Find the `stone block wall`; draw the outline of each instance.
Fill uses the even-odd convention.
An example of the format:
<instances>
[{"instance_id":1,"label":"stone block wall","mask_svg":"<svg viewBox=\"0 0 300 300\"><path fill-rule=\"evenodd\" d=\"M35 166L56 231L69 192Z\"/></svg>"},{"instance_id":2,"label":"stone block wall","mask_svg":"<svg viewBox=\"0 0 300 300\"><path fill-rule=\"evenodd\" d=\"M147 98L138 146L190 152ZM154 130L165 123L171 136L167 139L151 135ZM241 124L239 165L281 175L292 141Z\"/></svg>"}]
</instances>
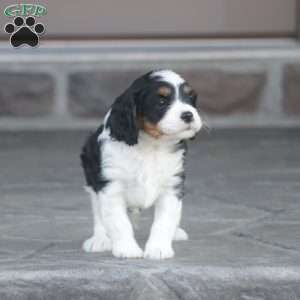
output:
<instances>
[{"instance_id":1,"label":"stone block wall","mask_svg":"<svg viewBox=\"0 0 300 300\"><path fill-rule=\"evenodd\" d=\"M249 114L254 113L259 109L259 105L262 100L262 96L266 83L266 75L265 71L241 72L228 71L220 69L209 69L181 70L178 67L178 71L194 88L198 94L198 102L199 108L207 114L224 116L234 114ZM71 74L69 78L69 88L68 92L70 103L70 110L75 116L84 117L102 116L107 110L110 105L112 100L122 92L134 79L148 71L146 68L143 70L135 70L137 71L126 70L83 72L76 72Z\"/></svg>"},{"instance_id":2,"label":"stone block wall","mask_svg":"<svg viewBox=\"0 0 300 300\"><path fill-rule=\"evenodd\" d=\"M100 56L87 61L82 61L75 57L71 61L62 57L59 61L47 61L47 57L38 61L31 60L8 62L0 61L0 125L5 123L5 120L17 120L21 118L24 122L35 118L51 120L56 123L67 119L70 124L74 121L84 123L92 120L99 121L117 96L137 77L153 69L170 68L178 72L189 81L198 93L198 105L208 122L220 126L273 126L300 124L300 53L297 58L283 57L261 58L227 57L209 58L171 59L167 60L158 58L154 60L140 59L114 59L106 60Z\"/></svg>"}]
</instances>

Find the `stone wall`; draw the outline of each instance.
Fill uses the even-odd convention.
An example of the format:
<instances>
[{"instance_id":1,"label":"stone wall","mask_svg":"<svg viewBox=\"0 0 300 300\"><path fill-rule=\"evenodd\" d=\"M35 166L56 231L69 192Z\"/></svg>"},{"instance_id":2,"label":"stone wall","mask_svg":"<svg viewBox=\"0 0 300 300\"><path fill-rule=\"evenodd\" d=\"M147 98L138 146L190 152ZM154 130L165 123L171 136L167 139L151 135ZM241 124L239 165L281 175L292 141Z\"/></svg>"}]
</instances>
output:
<instances>
[{"instance_id":1,"label":"stone wall","mask_svg":"<svg viewBox=\"0 0 300 300\"><path fill-rule=\"evenodd\" d=\"M54 123L63 121L84 123L92 120L99 121L117 96L137 77L153 69L170 68L180 73L188 80L198 93L198 100L199 108L209 123L218 126L273 126L300 124L300 52L292 50L283 52L278 51L269 56L256 50L247 55L241 51L234 55L230 52L223 52L218 55L211 55L203 52L188 56L173 56L169 58L165 55L153 57L116 56L108 58L102 55L73 55L70 59L67 55L55 56L39 56L37 60L31 55L18 58L5 60L0 58L0 124L4 125L5 121L42 119L53 120Z\"/></svg>"}]
</instances>

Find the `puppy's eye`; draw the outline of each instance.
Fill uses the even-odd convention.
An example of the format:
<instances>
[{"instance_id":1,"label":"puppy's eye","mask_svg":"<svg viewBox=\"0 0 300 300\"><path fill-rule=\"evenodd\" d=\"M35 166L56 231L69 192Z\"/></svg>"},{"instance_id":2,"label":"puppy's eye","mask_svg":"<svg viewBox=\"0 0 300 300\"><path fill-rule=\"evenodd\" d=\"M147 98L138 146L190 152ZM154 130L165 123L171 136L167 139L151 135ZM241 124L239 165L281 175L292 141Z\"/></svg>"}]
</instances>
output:
<instances>
[{"instance_id":1,"label":"puppy's eye","mask_svg":"<svg viewBox=\"0 0 300 300\"><path fill-rule=\"evenodd\" d=\"M162 96L159 100L159 105L162 106L166 104L167 104L167 99L163 97Z\"/></svg>"},{"instance_id":2,"label":"puppy's eye","mask_svg":"<svg viewBox=\"0 0 300 300\"><path fill-rule=\"evenodd\" d=\"M188 97L192 100L195 100L195 94L193 93L189 94L188 93Z\"/></svg>"}]
</instances>

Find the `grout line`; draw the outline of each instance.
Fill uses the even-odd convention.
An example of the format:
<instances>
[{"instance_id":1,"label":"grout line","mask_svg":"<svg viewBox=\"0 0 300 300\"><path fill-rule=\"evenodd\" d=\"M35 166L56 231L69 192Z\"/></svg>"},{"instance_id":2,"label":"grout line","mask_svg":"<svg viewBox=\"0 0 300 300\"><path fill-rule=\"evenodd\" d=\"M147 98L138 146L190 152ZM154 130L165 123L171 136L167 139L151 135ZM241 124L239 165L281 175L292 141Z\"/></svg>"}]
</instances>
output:
<instances>
[{"instance_id":1,"label":"grout line","mask_svg":"<svg viewBox=\"0 0 300 300\"><path fill-rule=\"evenodd\" d=\"M270 246L273 248L278 248L281 250L286 250L295 253L299 254L300 252L300 250L296 248L284 245L284 244L279 243L275 242L267 241L263 239L254 237L254 236L248 233L247 234L243 233L233 233L232 235L238 238L243 238L249 240L249 239L260 243L266 245Z\"/></svg>"},{"instance_id":2,"label":"grout line","mask_svg":"<svg viewBox=\"0 0 300 300\"><path fill-rule=\"evenodd\" d=\"M284 118L284 114L282 114L282 86L281 82L282 78L282 69L283 67L281 62L275 62L272 64L267 64L267 76L264 91L261 96L261 102L257 112L260 118L265 118L266 114L271 114L273 118L275 117L276 119L280 118Z\"/></svg>"},{"instance_id":3,"label":"grout line","mask_svg":"<svg viewBox=\"0 0 300 300\"><path fill-rule=\"evenodd\" d=\"M266 219L267 219L273 215L271 212L270 212L255 219L252 219L248 221L242 222L237 225L236 224L232 226L229 228L219 230L214 233L214 235L226 234L227 233L232 234L234 235L235 233L231 231L239 230L243 230L242 229L252 225L257 224L257 222L260 222Z\"/></svg>"},{"instance_id":4,"label":"grout line","mask_svg":"<svg viewBox=\"0 0 300 300\"><path fill-rule=\"evenodd\" d=\"M68 83L67 74L59 69L55 70L53 74L52 74L55 80L55 91L54 95L55 99L53 110L53 114L60 116L67 116L69 115L68 102L68 94L67 96L68 90Z\"/></svg>"},{"instance_id":5,"label":"grout line","mask_svg":"<svg viewBox=\"0 0 300 300\"><path fill-rule=\"evenodd\" d=\"M32 253L26 254L26 255L19 258L20 259L30 259L35 257L39 254L40 254L49 249L54 247L57 244L54 242L49 242L48 244L31 252Z\"/></svg>"}]
</instances>

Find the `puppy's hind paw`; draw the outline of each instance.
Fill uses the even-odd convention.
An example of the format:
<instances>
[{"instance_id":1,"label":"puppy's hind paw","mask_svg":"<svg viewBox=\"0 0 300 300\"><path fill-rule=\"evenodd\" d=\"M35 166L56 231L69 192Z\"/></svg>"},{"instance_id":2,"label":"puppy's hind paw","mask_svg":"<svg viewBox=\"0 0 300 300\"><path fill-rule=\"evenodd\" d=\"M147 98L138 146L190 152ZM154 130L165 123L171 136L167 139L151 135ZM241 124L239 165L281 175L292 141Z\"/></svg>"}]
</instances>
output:
<instances>
[{"instance_id":1,"label":"puppy's hind paw","mask_svg":"<svg viewBox=\"0 0 300 300\"><path fill-rule=\"evenodd\" d=\"M106 236L92 236L92 237L88 239L83 243L82 247L85 252L100 252L109 251L112 249L111 240Z\"/></svg>"},{"instance_id":2,"label":"puppy's hind paw","mask_svg":"<svg viewBox=\"0 0 300 300\"><path fill-rule=\"evenodd\" d=\"M173 240L176 241L183 241L188 240L189 236L188 238L188 235L184 229L178 227L176 230Z\"/></svg>"}]
</instances>

